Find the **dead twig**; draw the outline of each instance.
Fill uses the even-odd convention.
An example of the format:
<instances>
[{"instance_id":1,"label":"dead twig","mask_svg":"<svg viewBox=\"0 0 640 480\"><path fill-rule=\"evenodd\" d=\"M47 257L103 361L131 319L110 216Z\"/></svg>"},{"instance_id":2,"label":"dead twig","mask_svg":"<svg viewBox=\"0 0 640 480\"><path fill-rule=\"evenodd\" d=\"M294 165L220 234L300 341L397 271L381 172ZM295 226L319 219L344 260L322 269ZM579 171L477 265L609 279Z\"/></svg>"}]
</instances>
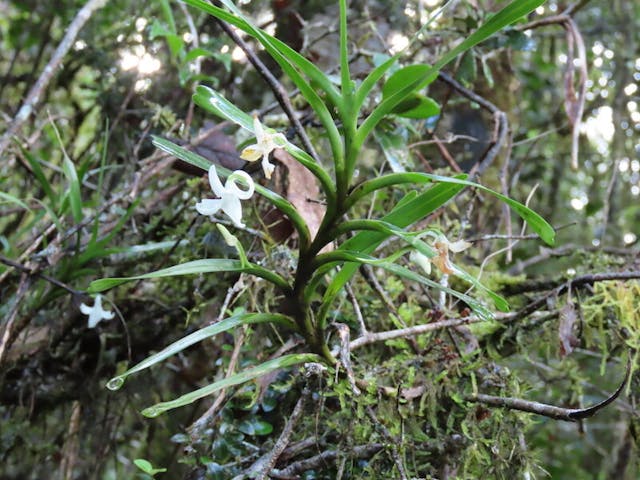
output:
<instances>
[{"instance_id":1,"label":"dead twig","mask_svg":"<svg viewBox=\"0 0 640 480\"><path fill-rule=\"evenodd\" d=\"M506 114L495 106L492 102L466 88L446 73L440 72L437 78L451 87L463 96L476 103L482 108L493 114L495 127L491 145L480 159L469 172L468 180L472 181L477 176L481 175L491 164L501 149L505 142L508 131L508 122Z\"/></svg>"},{"instance_id":2,"label":"dead twig","mask_svg":"<svg viewBox=\"0 0 640 480\"><path fill-rule=\"evenodd\" d=\"M578 7L574 5L565 10L562 14L551 16L521 25L515 28L520 31L524 31L551 25L560 25L566 30L567 48L567 66L564 79L565 89L565 110L572 127L571 168L578 169L579 136L586 96L586 83L588 76L586 53L583 37L571 15ZM577 83L577 94L575 86L574 72L578 68L579 75ZM577 51L574 56L574 46Z\"/></svg>"},{"instance_id":3,"label":"dead twig","mask_svg":"<svg viewBox=\"0 0 640 480\"><path fill-rule=\"evenodd\" d=\"M391 454L399 474L401 480L408 480L408 478L404 464L398 448L398 439L391 435L388 429L380 422L370 405L366 407L366 412L373 422L375 427L382 435L388 444L391 451Z\"/></svg>"}]
</instances>

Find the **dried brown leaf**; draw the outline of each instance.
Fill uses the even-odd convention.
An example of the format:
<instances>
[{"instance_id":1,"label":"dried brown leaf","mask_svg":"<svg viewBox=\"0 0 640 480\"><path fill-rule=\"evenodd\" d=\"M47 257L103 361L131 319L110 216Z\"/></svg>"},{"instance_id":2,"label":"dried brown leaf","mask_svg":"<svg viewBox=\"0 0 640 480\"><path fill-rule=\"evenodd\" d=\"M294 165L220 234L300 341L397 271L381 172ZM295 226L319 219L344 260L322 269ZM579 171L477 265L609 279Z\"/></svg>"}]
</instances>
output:
<instances>
[{"instance_id":1,"label":"dried brown leaf","mask_svg":"<svg viewBox=\"0 0 640 480\"><path fill-rule=\"evenodd\" d=\"M569 301L560 309L560 317L558 334L560 341L560 356L563 358L570 354L579 343L578 338L574 335L574 330L578 317L573 302Z\"/></svg>"}]
</instances>

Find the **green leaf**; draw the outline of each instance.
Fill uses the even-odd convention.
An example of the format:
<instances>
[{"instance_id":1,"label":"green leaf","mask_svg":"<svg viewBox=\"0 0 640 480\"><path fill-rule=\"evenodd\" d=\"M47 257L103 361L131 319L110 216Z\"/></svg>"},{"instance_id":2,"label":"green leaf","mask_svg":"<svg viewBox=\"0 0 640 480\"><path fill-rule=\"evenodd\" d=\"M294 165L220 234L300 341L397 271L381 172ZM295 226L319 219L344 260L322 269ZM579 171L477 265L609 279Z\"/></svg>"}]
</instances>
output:
<instances>
[{"instance_id":1,"label":"green leaf","mask_svg":"<svg viewBox=\"0 0 640 480\"><path fill-rule=\"evenodd\" d=\"M232 122L249 131L255 134L253 117L244 112L238 108L219 93L205 86L198 86L193 97L195 103L202 108L212 113ZM328 201L332 200L335 196L335 186L329 174L306 152L289 142L285 142L282 147L295 158L318 179L326 196ZM275 131L265 127L265 132L270 133L274 133Z\"/></svg>"},{"instance_id":2,"label":"green leaf","mask_svg":"<svg viewBox=\"0 0 640 480\"><path fill-rule=\"evenodd\" d=\"M276 273L272 271L251 263L247 266L243 266L241 261L232 259L203 259L188 262L163 269L145 274L130 277L108 278L101 279L91 282L87 292L92 294L101 292L130 281L137 280L186 275L220 272L242 272L254 275L263 278L288 291L290 287L286 280Z\"/></svg>"},{"instance_id":3,"label":"green leaf","mask_svg":"<svg viewBox=\"0 0 640 480\"><path fill-rule=\"evenodd\" d=\"M202 0L185 0L185 2L215 17L239 28L258 40L296 86L300 89L301 93L315 112L326 131L337 167L342 165L344 161L344 151L339 132L336 125L326 104L316 91L317 87L325 92L328 100L336 106L339 111L343 111L344 107L341 96L327 76L312 63L287 45L253 25L243 17L242 13L231 1L221 0L234 14L229 13ZM297 69L301 71L311 79L311 83L302 76Z\"/></svg>"},{"instance_id":4,"label":"green leaf","mask_svg":"<svg viewBox=\"0 0 640 480\"><path fill-rule=\"evenodd\" d=\"M260 436L269 435L273 430L273 425L265 421L255 418L251 418L243 421L239 424L238 429L243 433L253 436Z\"/></svg>"},{"instance_id":5,"label":"green leaf","mask_svg":"<svg viewBox=\"0 0 640 480\"><path fill-rule=\"evenodd\" d=\"M423 95L414 94L401 102L390 112L403 118L420 119L426 119L440 114L440 106L436 101Z\"/></svg>"},{"instance_id":6,"label":"green leaf","mask_svg":"<svg viewBox=\"0 0 640 480\"><path fill-rule=\"evenodd\" d=\"M382 88L383 99L390 97L403 89L408 83L417 83L417 87L413 90L419 90L426 87L436 79L438 75L437 72L434 72L431 66L423 64L416 64L404 67L393 73L385 83Z\"/></svg>"},{"instance_id":7,"label":"green leaf","mask_svg":"<svg viewBox=\"0 0 640 480\"><path fill-rule=\"evenodd\" d=\"M410 163L410 151L407 147L407 135L406 129L399 127L392 131L389 129L384 129L379 127L374 130L374 137L380 146L389 166L393 172L405 172Z\"/></svg>"},{"instance_id":8,"label":"green leaf","mask_svg":"<svg viewBox=\"0 0 640 480\"><path fill-rule=\"evenodd\" d=\"M378 220L356 220L345 222L340 225L340 232L345 231L366 230L382 232L402 239L409 245L427 257L432 258L438 255L434 248L423 241L414 233L407 232L399 228L392 224ZM501 311L505 312L509 311L509 304L504 298L486 287L475 277L459 267L452 263L454 275L468 282L476 288L485 292L494 302L495 307ZM317 258L321 260L321 256Z\"/></svg>"},{"instance_id":9,"label":"green leaf","mask_svg":"<svg viewBox=\"0 0 640 480\"><path fill-rule=\"evenodd\" d=\"M184 395L174 400L156 404L142 411L143 415L151 418L156 417L169 410L190 404L199 399L210 395L219 390L244 383L277 370L299 364L314 362L323 362L322 358L315 354L290 354L263 363L257 366L247 369L202 388Z\"/></svg>"},{"instance_id":10,"label":"green leaf","mask_svg":"<svg viewBox=\"0 0 640 480\"><path fill-rule=\"evenodd\" d=\"M69 199L73 218L76 223L80 223L83 217L82 212L82 203L80 189L80 182L74 165L70 158L64 152L63 159L63 171L69 183Z\"/></svg>"},{"instance_id":11,"label":"green leaf","mask_svg":"<svg viewBox=\"0 0 640 480\"><path fill-rule=\"evenodd\" d=\"M415 91L421 88L423 83L458 56L507 26L513 23L542 4L546 0L515 0L493 16L479 28L458 45L438 60L432 67L425 70L421 74L391 95L384 99L371 113L361 125L354 141L356 149L360 148L373 129L383 117L392 112L393 108Z\"/></svg>"},{"instance_id":12,"label":"green leaf","mask_svg":"<svg viewBox=\"0 0 640 480\"><path fill-rule=\"evenodd\" d=\"M134 459L134 463L139 469L148 474L152 476L158 473L166 472L168 470L165 468L154 468L152 464L148 461L144 459Z\"/></svg>"},{"instance_id":13,"label":"green leaf","mask_svg":"<svg viewBox=\"0 0 640 480\"><path fill-rule=\"evenodd\" d=\"M54 193L52 188L41 167L40 168L40 163L36 157L27 150L24 147L21 143L17 142L22 154L27 160L31 168L34 175L43 189L46 195L49 199L51 208L56 209L58 208L58 199Z\"/></svg>"},{"instance_id":14,"label":"green leaf","mask_svg":"<svg viewBox=\"0 0 640 480\"><path fill-rule=\"evenodd\" d=\"M465 294L444 286L439 283L429 279L405 267L395 264L391 259L378 259L365 254L351 251L345 251L340 249L333 252L320 255L318 259L321 263L336 262L356 262L359 264L369 264L386 270L406 279L420 283L432 288L443 291L463 301L483 320L489 320L494 318L492 312L489 310L477 300ZM505 300L496 295L499 298L506 304Z\"/></svg>"},{"instance_id":15,"label":"green leaf","mask_svg":"<svg viewBox=\"0 0 640 480\"><path fill-rule=\"evenodd\" d=\"M491 189L481 185L459 177L446 177L432 174L408 172L409 173L395 173L372 179L364 182L356 187L347 200L346 203L347 208L351 208L354 203L375 190L396 184L409 183L427 183L432 181L444 183L455 184L477 188L496 197L505 203L521 217L541 238L548 245L553 246L555 242L555 231L551 225L538 214L521 203Z\"/></svg>"},{"instance_id":16,"label":"green leaf","mask_svg":"<svg viewBox=\"0 0 640 480\"><path fill-rule=\"evenodd\" d=\"M106 387L112 390L116 390L122 387L127 377L133 374L153 366L195 344L223 332L234 329L238 326L271 322L283 324L290 328L295 329L295 324L290 318L280 314L254 314L240 314L232 316L212 325L205 327L190 334L173 343L162 350L148 357L144 360L121 374L109 380Z\"/></svg>"}]
</instances>

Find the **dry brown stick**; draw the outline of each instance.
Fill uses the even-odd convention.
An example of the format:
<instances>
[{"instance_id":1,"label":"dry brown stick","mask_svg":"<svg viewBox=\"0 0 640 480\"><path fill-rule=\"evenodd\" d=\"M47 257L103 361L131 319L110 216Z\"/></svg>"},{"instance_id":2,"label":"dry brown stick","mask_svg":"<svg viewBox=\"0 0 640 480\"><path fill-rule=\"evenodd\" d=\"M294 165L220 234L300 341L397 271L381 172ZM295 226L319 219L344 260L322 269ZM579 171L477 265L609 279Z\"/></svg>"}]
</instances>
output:
<instances>
[{"instance_id":1,"label":"dry brown stick","mask_svg":"<svg viewBox=\"0 0 640 480\"><path fill-rule=\"evenodd\" d=\"M584 275L565 282L554 289L552 284L548 287L553 289L540 298L533 301L518 311L508 316L508 322L515 322L529 315L545 305L549 299L562 294L570 287L573 289L577 286L588 285L601 281L616 280L627 280L640 279L640 271L630 271L626 272L621 272Z\"/></svg>"},{"instance_id":2,"label":"dry brown stick","mask_svg":"<svg viewBox=\"0 0 640 480\"><path fill-rule=\"evenodd\" d=\"M357 299L350 284L346 282L345 289L347 294L352 304L353 309L359 324L361 335L367 332L366 324L365 324L363 315L361 310Z\"/></svg>"},{"instance_id":3,"label":"dry brown stick","mask_svg":"<svg viewBox=\"0 0 640 480\"><path fill-rule=\"evenodd\" d=\"M59 281L56 279L20 263L12 260L0 254L0 263L5 264L21 271L29 275L33 275L41 278L46 281L75 295L83 295L84 292L75 289L64 283Z\"/></svg>"},{"instance_id":4,"label":"dry brown stick","mask_svg":"<svg viewBox=\"0 0 640 480\"><path fill-rule=\"evenodd\" d=\"M64 480L72 480L74 477L75 468L78 461L79 453L80 417L81 419L81 405L79 401L75 400L72 404L72 409L69 424L69 428L67 433L62 451L63 455L60 465L60 478Z\"/></svg>"},{"instance_id":5,"label":"dry brown stick","mask_svg":"<svg viewBox=\"0 0 640 480\"><path fill-rule=\"evenodd\" d=\"M571 168L578 169L579 137L586 96L586 82L588 77L586 53L584 41L573 19L570 17L562 24L567 32L568 57L567 62L567 70L565 76L565 109L572 126ZM577 50L577 59L579 63L577 67L579 71L578 86L578 91L576 95L574 85L574 77L573 73L575 68L573 51L574 49L574 43Z\"/></svg>"},{"instance_id":6,"label":"dry brown stick","mask_svg":"<svg viewBox=\"0 0 640 480\"><path fill-rule=\"evenodd\" d=\"M499 175L502 193L506 197L510 197L509 184L509 165L511 158L513 135L510 134L507 143L507 151L504 157L504 162ZM505 228L507 236L511 237L513 235L513 231L510 210L506 204L503 204L503 208L505 223ZM507 254L506 261L509 265L512 261L512 253L513 243L512 238L507 238Z\"/></svg>"},{"instance_id":7,"label":"dry brown stick","mask_svg":"<svg viewBox=\"0 0 640 480\"><path fill-rule=\"evenodd\" d=\"M355 375L352 367L350 353L351 352L350 345L350 331L348 326L344 324L335 322L334 325L338 333L340 344L339 350L340 352L340 363L347 373L347 377L354 395L360 395L360 391L356 385Z\"/></svg>"},{"instance_id":8,"label":"dry brown stick","mask_svg":"<svg viewBox=\"0 0 640 480\"><path fill-rule=\"evenodd\" d=\"M578 3L566 9L563 13L537 20L515 27L518 31L524 31L551 25L560 25L566 30L567 46L567 68L565 72L565 109L572 127L571 167L578 169L579 136L586 96L586 82L588 77L586 51L583 38L571 15L578 7ZM578 87L578 93L575 92L573 71L577 68L579 72ZM573 48L576 46L578 65L574 64Z\"/></svg>"},{"instance_id":9,"label":"dry brown stick","mask_svg":"<svg viewBox=\"0 0 640 480\"><path fill-rule=\"evenodd\" d=\"M73 44L80 31L95 11L101 8L106 2L106 0L88 0L86 4L81 8L72 22L67 28L64 36L51 58L43 70L40 76L27 95L25 100L19 110L10 126L0 139L0 156L2 154L11 141L12 137L19 133L22 126L31 115L36 107L55 72L57 71L63 59Z\"/></svg>"},{"instance_id":10,"label":"dry brown stick","mask_svg":"<svg viewBox=\"0 0 640 480\"><path fill-rule=\"evenodd\" d=\"M29 276L24 272L21 277L19 287L14 299L14 304L10 310L4 330L0 339L0 367L3 363L4 359L16 336L14 332L14 326L15 320L18 314L20 303L27 292L29 288ZM25 327L18 326L18 331Z\"/></svg>"}]
</instances>

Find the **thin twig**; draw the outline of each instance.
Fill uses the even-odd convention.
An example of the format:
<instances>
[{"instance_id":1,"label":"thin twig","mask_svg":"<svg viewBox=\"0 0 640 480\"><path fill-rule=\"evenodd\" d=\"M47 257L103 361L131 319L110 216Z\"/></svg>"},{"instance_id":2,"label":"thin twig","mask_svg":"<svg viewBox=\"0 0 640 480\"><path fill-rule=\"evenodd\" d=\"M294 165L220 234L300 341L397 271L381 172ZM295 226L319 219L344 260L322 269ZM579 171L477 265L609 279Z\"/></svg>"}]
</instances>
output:
<instances>
[{"instance_id":1,"label":"thin twig","mask_svg":"<svg viewBox=\"0 0 640 480\"><path fill-rule=\"evenodd\" d=\"M385 341L397 338L409 338L417 335L436 330L450 327L454 327L483 321L483 319L476 317L467 317L459 319L449 319L411 327L375 333L368 332L363 335L350 342L349 346L350 352L363 346L373 343Z\"/></svg>"},{"instance_id":2,"label":"thin twig","mask_svg":"<svg viewBox=\"0 0 640 480\"><path fill-rule=\"evenodd\" d=\"M66 29L66 33L36 82L30 90L23 103L8 129L0 139L0 156L11 141L12 137L19 133L22 126L34 111L38 103L42 99L43 94L55 72L58 71L60 65L63 59L73 44L80 31L95 11L101 8L106 2L106 0L89 0L79 11L72 22Z\"/></svg>"},{"instance_id":3,"label":"thin twig","mask_svg":"<svg viewBox=\"0 0 640 480\"><path fill-rule=\"evenodd\" d=\"M371 443L369 444L356 446L349 450L327 450L317 455L291 464L284 469L280 470L273 469L269 475L273 478L287 480L295 478L300 474L306 471L318 468L328 463L334 463L339 455L351 454L353 458L369 458L384 448L383 443Z\"/></svg>"},{"instance_id":4,"label":"thin twig","mask_svg":"<svg viewBox=\"0 0 640 480\"><path fill-rule=\"evenodd\" d=\"M495 129L491 145L480 160L474 166L469 173L468 180L472 180L483 173L493 161L503 146L507 136L508 130L508 122L506 114L488 100L466 88L446 73L440 72L437 78L451 87L466 98L478 104L479 106L493 114L495 126Z\"/></svg>"},{"instance_id":5,"label":"thin twig","mask_svg":"<svg viewBox=\"0 0 640 480\"><path fill-rule=\"evenodd\" d=\"M84 295L84 291L77 290L62 282L56 279L20 263L14 261L0 254L0 262L19 270L29 275L36 276L45 280L53 285L63 289L75 295Z\"/></svg>"},{"instance_id":6,"label":"thin twig","mask_svg":"<svg viewBox=\"0 0 640 480\"><path fill-rule=\"evenodd\" d=\"M350 333L349 328L346 324L336 323L333 325L336 327L340 341L340 363L345 370L354 395L360 395L360 391L356 385L355 377L351 362L350 351Z\"/></svg>"},{"instance_id":7,"label":"thin twig","mask_svg":"<svg viewBox=\"0 0 640 480\"><path fill-rule=\"evenodd\" d=\"M586 246L573 243L570 243L556 249L543 248L539 254L522 261L518 261L507 273L510 275L517 275L523 272L526 268L554 257L561 257L573 254L577 252L592 252L597 251L611 255L615 255L627 257L640 257L640 250L636 249L628 249L612 247L604 247L588 245Z\"/></svg>"},{"instance_id":8,"label":"thin twig","mask_svg":"<svg viewBox=\"0 0 640 480\"><path fill-rule=\"evenodd\" d=\"M515 27L518 31L524 31L551 25L560 25L566 30L567 48L567 67L565 73L565 109L572 127L571 165L573 169L578 169L579 136L586 96L586 82L588 77L586 51L583 38L576 24L571 15L577 9L579 4L573 4L562 13L533 21L526 24ZM577 68L579 72L577 95L574 86L574 79L573 72ZM574 62L573 52L574 44L577 50L577 66Z\"/></svg>"},{"instance_id":9,"label":"thin twig","mask_svg":"<svg viewBox=\"0 0 640 480\"><path fill-rule=\"evenodd\" d=\"M350 300L360 327L361 334L365 334L367 331L366 325L357 299L350 284L346 282L345 289Z\"/></svg>"},{"instance_id":10,"label":"thin twig","mask_svg":"<svg viewBox=\"0 0 640 480\"><path fill-rule=\"evenodd\" d=\"M0 366L4 363L4 359L16 336L13 328L19 309L23 297L25 296L29 289L30 283L28 275L23 273L21 277L17 292L13 301L14 303L10 309L5 327L0 340ZM25 327L21 327L17 329L20 331Z\"/></svg>"}]
</instances>

